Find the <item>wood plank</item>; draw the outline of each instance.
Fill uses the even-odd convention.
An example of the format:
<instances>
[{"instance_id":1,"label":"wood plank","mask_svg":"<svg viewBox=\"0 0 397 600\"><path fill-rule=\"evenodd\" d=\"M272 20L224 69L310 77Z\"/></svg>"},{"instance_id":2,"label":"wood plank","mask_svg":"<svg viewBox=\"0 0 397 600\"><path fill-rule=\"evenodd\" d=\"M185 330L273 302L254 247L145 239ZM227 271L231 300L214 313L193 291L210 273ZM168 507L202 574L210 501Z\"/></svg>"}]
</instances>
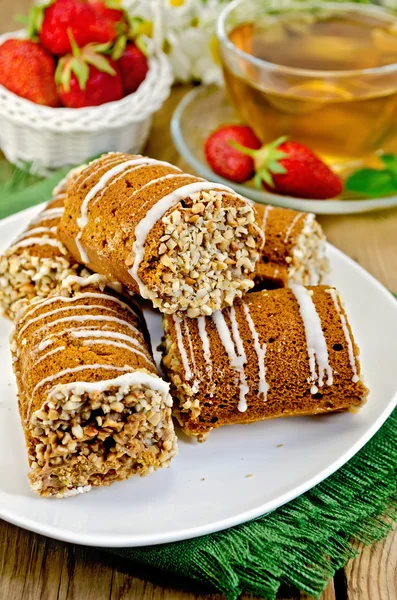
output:
<instances>
[{"instance_id":1,"label":"wood plank","mask_svg":"<svg viewBox=\"0 0 397 600\"><path fill-rule=\"evenodd\" d=\"M396 600L397 596L397 524L394 524L392 532L384 539L368 547L358 543L354 545L362 553L354 560L350 561L346 567L345 571L347 582L347 600Z\"/></svg>"},{"instance_id":2,"label":"wood plank","mask_svg":"<svg viewBox=\"0 0 397 600\"><path fill-rule=\"evenodd\" d=\"M330 242L347 254L372 274L391 291L397 292L397 209L357 215L335 216L322 216L318 218Z\"/></svg>"}]
</instances>

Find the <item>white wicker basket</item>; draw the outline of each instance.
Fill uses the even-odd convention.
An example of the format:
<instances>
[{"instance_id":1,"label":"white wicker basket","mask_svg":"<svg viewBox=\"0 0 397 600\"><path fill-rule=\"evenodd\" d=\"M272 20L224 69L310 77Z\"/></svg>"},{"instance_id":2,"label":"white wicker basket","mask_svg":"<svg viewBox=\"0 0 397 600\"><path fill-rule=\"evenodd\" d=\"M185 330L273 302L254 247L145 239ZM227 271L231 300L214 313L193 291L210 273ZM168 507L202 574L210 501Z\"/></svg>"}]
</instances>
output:
<instances>
[{"instance_id":1,"label":"white wicker basket","mask_svg":"<svg viewBox=\"0 0 397 600\"><path fill-rule=\"evenodd\" d=\"M116 151L138 153L143 149L148 137L153 113L160 108L169 94L172 81L172 72L167 58L162 52L158 52L149 59L149 70L145 79L136 92L127 96L120 100L94 107L75 109L40 106L17 96L0 85L0 146L7 159L14 164L22 166L32 162L32 171L43 174L60 167L78 164L91 157L103 152ZM9 37L23 37L24 32L14 32L0 36L0 44Z\"/></svg>"}]
</instances>

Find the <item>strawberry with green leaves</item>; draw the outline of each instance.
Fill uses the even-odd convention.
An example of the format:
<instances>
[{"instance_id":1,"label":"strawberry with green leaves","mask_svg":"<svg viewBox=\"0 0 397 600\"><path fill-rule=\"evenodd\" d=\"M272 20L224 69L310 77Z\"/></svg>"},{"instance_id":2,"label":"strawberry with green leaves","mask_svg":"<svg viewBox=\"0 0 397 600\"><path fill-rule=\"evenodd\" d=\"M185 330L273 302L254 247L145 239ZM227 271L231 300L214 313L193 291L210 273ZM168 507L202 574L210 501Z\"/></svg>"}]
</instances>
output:
<instances>
[{"instance_id":1,"label":"strawberry with green leaves","mask_svg":"<svg viewBox=\"0 0 397 600\"><path fill-rule=\"evenodd\" d=\"M128 16L128 31L124 34L118 37L112 48L111 57L116 61L121 73L125 95L135 92L145 79L149 68L148 60L149 50L147 46L148 35L152 34L151 27L151 23L139 17Z\"/></svg>"},{"instance_id":2,"label":"strawberry with green leaves","mask_svg":"<svg viewBox=\"0 0 397 600\"><path fill-rule=\"evenodd\" d=\"M128 28L127 20L123 10L113 8L112 4L99 1L91 2L87 0L52 0L48 2L35 6L31 10L28 32L31 38L38 37L42 45L51 53L57 56L62 56L72 51L68 30L72 33L77 45L82 47L92 43L101 43L113 42L120 35L124 34Z\"/></svg>"},{"instance_id":3,"label":"strawberry with green leaves","mask_svg":"<svg viewBox=\"0 0 397 600\"><path fill-rule=\"evenodd\" d=\"M57 84L59 96L64 106L71 108L80 108L90 106L95 106L121 99L124 93L120 71L116 63L110 58L101 54L109 49L109 45L100 45L90 44L81 49L76 44L71 35L71 43L74 53L61 58L56 71L55 80Z\"/></svg>"},{"instance_id":4,"label":"strawberry with green leaves","mask_svg":"<svg viewBox=\"0 0 397 600\"><path fill-rule=\"evenodd\" d=\"M112 56L116 61L121 73L124 89L126 95L130 94L136 91L141 84L145 79L149 69L148 60L146 56L137 46L134 42L127 42L120 55L113 53Z\"/></svg>"},{"instance_id":5,"label":"strawberry with green leaves","mask_svg":"<svg viewBox=\"0 0 397 600\"><path fill-rule=\"evenodd\" d=\"M18 39L7 39L0 47L0 84L17 95L37 104L53 107L58 107L60 103L54 79L55 67L55 62L52 56L38 44L30 40Z\"/></svg>"},{"instance_id":6,"label":"strawberry with green leaves","mask_svg":"<svg viewBox=\"0 0 397 600\"><path fill-rule=\"evenodd\" d=\"M206 140L204 149L206 158L213 171L219 175L229 180L237 183L241 183L251 178L254 174L254 160L247 153L243 153L239 148L248 148L254 150L261 148L261 143L250 127L241 125L231 124L222 126L213 132Z\"/></svg>"},{"instance_id":7,"label":"strawberry with green leaves","mask_svg":"<svg viewBox=\"0 0 397 600\"><path fill-rule=\"evenodd\" d=\"M253 159L255 168L255 182L258 187L264 186L265 188L280 194L310 199L328 199L337 196L341 193L343 186L341 179L310 149L305 145L295 141L290 141L284 136L256 150L252 150L234 142L230 142L234 149Z\"/></svg>"}]
</instances>

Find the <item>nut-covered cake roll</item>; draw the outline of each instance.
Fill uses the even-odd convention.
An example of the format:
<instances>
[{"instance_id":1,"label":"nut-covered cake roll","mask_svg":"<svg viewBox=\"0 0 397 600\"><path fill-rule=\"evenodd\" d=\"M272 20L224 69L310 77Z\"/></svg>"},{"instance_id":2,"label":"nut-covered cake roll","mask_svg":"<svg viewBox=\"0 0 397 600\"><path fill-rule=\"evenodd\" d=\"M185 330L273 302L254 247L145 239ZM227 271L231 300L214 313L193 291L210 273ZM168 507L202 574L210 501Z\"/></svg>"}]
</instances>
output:
<instances>
[{"instance_id":1,"label":"nut-covered cake roll","mask_svg":"<svg viewBox=\"0 0 397 600\"><path fill-rule=\"evenodd\" d=\"M164 316L165 333L163 363L170 380L175 414L185 432L202 438L213 428L232 423L248 423L271 418L302 415L311 415L357 408L363 404L368 392L361 379L359 353L339 295L335 289L321 286L307 288L293 283L292 287L252 293L235 302L234 306L215 313L210 317L195 319L180 319L176 316Z\"/></svg>"},{"instance_id":2,"label":"nut-covered cake roll","mask_svg":"<svg viewBox=\"0 0 397 600\"><path fill-rule=\"evenodd\" d=\"M185 312L191 317L209 314L231 303L253 287L253 274L263 239L263 234L255 219L254 209L248 201L229 188L185 173L173 165L146 157L110 153L91 163L70 187L59 229L60 237L75 258L93 270L121 283L133 292L149 300L164 313Z\"/></svg>"},{"instance_id":3,"label":"nut-covered cake roll","mask_svg":"<svg viewBox=\"0 0 397 600\"><path fill-rule=\"evenodd\" d=\"M329 261L326 255L326 239L321 227L317 221L314 214L304 213L282 208L257 204L256 207L264 235L263 248L255 271L255 282L258 288L274 288L288 286L292 283L304 285L318 285L326 282L326 277L330 271Z\"/></svg>"},{"instance_id":4,"label":"nut-covered cake roll","mask_svg":"<svg viewBox=\"0 0 397 600\"><path fill-rule=\"evenodd\" d=\"M43 496L65 497L88 491L93 486L108 485L114 481L127 479L134 474L144 475L155 469L168 466L176 451L176 440L171 415L172 400L169 394L169 385L158 376L151 353L146 327L139 309L112 289L104 288L104 276L93 275L85 279L70 275L63 283L63 288L46 299L35 299L18 314L12 346L13 358L19 393L19 408L26 441L30 467L29 481L32 489Z\"/></svg>"},{"instance_id":5,"label":"nut-covered cake roll","mask_svg":"<svg viewBox=\"0 0 397 600\"><path fill-rule=\"evenodd\" d=\"M78 173L80 168L71 171L58 185L53 192L53 200L30 223L26 229L5 252L0 258L0 302L6 316L13 319L21 303L28 301L36 296L45 297L67 276L76 272L79 268L78 264L60 240L57 233L57 227L64 210L64 200L67 186Z\"/></svg>"}]
</instances>

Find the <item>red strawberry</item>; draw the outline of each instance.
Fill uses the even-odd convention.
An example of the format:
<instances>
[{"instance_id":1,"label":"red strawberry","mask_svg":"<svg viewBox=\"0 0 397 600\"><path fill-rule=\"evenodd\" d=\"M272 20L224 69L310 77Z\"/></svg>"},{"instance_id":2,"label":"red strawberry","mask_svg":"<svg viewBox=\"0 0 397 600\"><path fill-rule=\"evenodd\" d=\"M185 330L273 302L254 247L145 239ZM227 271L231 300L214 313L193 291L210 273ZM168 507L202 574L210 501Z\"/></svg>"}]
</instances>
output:
<instances>
[{"instance_id":1,"label":"red strawberry","mask_svg":"<svg viewBox=\"0 0 397 600\"><path fill-rule=\"evenodd\" d=\"M60 98L64 106L71 108L77 108L100 105L109 102L118 100L123 97L123 86L119 68L113 60L99 53L109 49L109 44L100 46L89 45L82 49L78 48L72 39L73 55L68 55L60 59L56 72L55 78Z\"/></svg>"},{"instance_id":2,"label":"red strawberry","mask_svg":"<svg viewBox=\"0 0 397 600\"><path fill-rule=\"evenodd\" d=\"M54 59L38 44L30 40L8 39L0 47L0 84L19 96L38 104L54 107L60 106L60 102L57 93L54 79L55 69Z\"/></svg>"},{"instance_id":3,"label":"red strawberry","mask_svg":"<svg viewBox=\"0 0 397 600\"><path fill-rule=\"evenodd\" d=\"M89 0L91 5L97 13L101 15L110 21L112 21L117 24L123 22L125 19L124 12L122 9L112 8L106 5L106 1Z\"/></svg>"},{"instance_id":4,"label":"red strawberry","mask_svg":"<svg viewBox=\"0 0 397 600\"><path fill-rule=\"evenodd\" d=\"M58 56L65 55L71 51L71 46L68 31L71 32L78 46L82 47L91 43L106 43L115 40L119 32L119 26L126 29L128 25L124 21L124 13L119 10L108 9L103 2L90 3L86 0L56 0L42 5L33 7L31 12L29 32L31 36L38 34L41 44L51 53Z\"/></svg>"},{"instance_id":5,"label":"red strawberry","mask_svg":"<svg viewBox=\"0 0 397 600\"><path fill-rule=\"evenodd\" d=\"M255 180L258 187L263 186L280 194L311 199L326 199L335 197L341 193L343 186L341 179L308 147L298 142L292 141L287 141L285 136L257 150L244 149L238 144L232 146L236 147L254 160L256 173Z\"/></svg>"},{"instance_id":6,"label":"red strawberry","mask_svg":"<svg viewBox=\"0 0 397 600\"><path fill-rule=\"evenodd\" d=\"M149 68L147 58L143 52L132 42L128 42L120 58L118 58L117 63L120 69L124 87L125 94L127 95L136 91L145 78Z\"/></svg>"},{"instance_id":7,"label":"red strawberry","mask_svg":"<svg viewBox=\"0 0 397 600\"><path fill-rule=\"evenodd\" d=\"M250 128L246 126L236 125L227 125L221 127L209 136L205 144L205 154L208 162L215 173L225 178L238 183L244 182L252 177L254 173L254 159L229 144L231 141L236 142L239 146L256 150L261 147L261 142Z\"/></svg>"}]
</instances>

